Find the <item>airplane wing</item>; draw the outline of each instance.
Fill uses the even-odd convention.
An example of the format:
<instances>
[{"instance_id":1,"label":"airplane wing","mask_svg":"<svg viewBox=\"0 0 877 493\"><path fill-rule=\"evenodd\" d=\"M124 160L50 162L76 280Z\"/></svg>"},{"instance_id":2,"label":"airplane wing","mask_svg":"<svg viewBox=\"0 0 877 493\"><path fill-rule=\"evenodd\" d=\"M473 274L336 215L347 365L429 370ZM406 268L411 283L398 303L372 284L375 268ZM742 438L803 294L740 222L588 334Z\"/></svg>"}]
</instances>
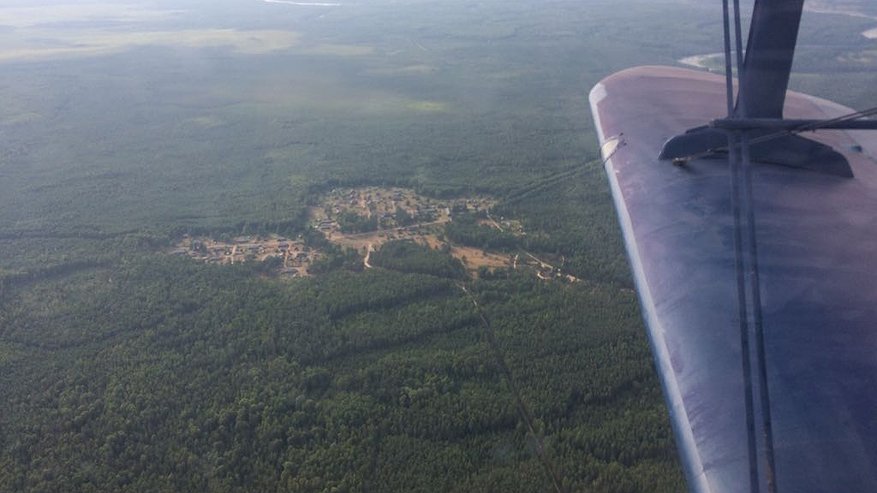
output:
<instances>
[{"instance_id":1,"label":"airplane wing","mask_svg":"<svg viewBox=\"0 0 877 493\"><path fill-rule=\"evenodd\" d=\"M734 194L732 154L694 153L682 162L658 159L667 140L727 115L725 77L671 67L637 67L609 76L592 89L590 99L611 188L689 487L696 492L877 492L877 158L877 134L863 130L825 130L806 135L847 165L845 173L789 162L778 164L754 154L747 172L751 190L753 260L741 268L739 203ZM821 99L790 92L769 117L827 120L853 112L849 108ZM758 297L741 295L741 279L751 281L756 268ZM757 94L737 98L737 109L748 103L762 109Z\"/></svg>"}]
</instances>

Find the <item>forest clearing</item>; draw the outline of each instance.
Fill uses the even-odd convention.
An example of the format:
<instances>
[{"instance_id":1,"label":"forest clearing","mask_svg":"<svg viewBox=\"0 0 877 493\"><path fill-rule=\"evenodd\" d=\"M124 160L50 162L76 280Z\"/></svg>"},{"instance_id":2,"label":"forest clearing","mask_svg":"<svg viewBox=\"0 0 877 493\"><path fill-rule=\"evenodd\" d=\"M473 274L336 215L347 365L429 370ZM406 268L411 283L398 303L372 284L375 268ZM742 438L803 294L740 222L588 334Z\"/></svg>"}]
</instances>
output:
<instances>
[{"instance_id":1,"label":"forest clearing","mask_svg":"<svg viewBox=\"0 0 877 493\"><path fill-rule=\"evenodd\" d=\"M471 277L477 277L480 269L529 269L542 281L561 276L558 269L524 251L520 254L506 249L481 247L448 238L446 227L456 217L475 218L473 226L519 237L526 236L521 221L502 218L498 221L490 216L489 209L498 202L490 197L476 196L442 199L428 198L406 188L372 186L353 188L335 188L320 198L319 204L308 209L309 226L333 245L354 251L361 256L364 269L374 268L369 262L371 252L380 250L382 246L391 241L410 241L448 255L459 261ZM276 234L244 235L226 239L186 235L167 253L189 257L205 263L228 265L246 262L263 262L276 259L276 274L285 277L303 277L312 275L309 269L313 263L327 256L319 247L308 244L302 235L292 238ZM574 277L565 274L564 279L576 281Z\"/></svg>"}]
</instances>

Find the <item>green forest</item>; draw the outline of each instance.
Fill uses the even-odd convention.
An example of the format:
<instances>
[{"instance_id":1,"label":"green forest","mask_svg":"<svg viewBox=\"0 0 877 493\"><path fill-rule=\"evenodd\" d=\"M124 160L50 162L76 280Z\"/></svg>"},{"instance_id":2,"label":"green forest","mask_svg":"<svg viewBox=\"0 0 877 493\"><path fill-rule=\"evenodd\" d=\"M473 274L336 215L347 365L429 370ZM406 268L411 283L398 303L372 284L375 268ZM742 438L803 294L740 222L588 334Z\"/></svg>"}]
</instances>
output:
<instances>
[{"instance_id":1,"label":"green forest","mask_svg":"<svg viewBox=\"0 0 877 493\"><path fill-rule=\"evenodd\" d=\"M453 279L465 279L467 275L464 265L457 259L444 252L437 251L409 240L397 240L385 244L372 257L372 265L400 272L417 273Z\"/></svg>"},{"instance_id":2,"label":"green forest","mask_svg":"<svg viewBox=\"0 0 877 493\"><path fill-rule=\"evenodd\" d=\"M4 356L4 388L11 389L2 405L4 421L3 490L132 491L154 490L269 491L542 491L551 486L532 439L545 440L544 458L558 471L565 491L576 491L600 484L603 491L671 490L680 486L673 465L673 447L647 349L641 338L634 294L569 289L524 277L481 282L472 290L489 317L496 343L537 426L538 438L527 432L475 308L452 279L383 269L354 273L341 270L314 279L293 282L262 280L252 266L221 267L200 265L187 260L149 257L19 286L4 298Z\"/></svg>"},{"instance_id":3,"label":"green forest","mask_svg":"<svg viewBox=\"0 0 877 493\"><path fill-rule=\"evenodd\" d=\"M310 6L268 2L160 0L77 11L69 0L0 9L0 273L0 493L191 491L230 492L573 492L677 492L685 489L660 385L652 363L588 108L587 93L603 76L637 64L674 64L683 56L721 51L719 9L682 0L577 1L437 0L338 2ZM450 254L406 241L389 242L371 254L372 269L364 269L362 253L333 245L308 223L308 209L334 187L406 187L428 197L450 199L478 194L496 199L491 215L517 218L527 235L519 237L479 223L479 217L459 215L443 233L455 244L512 253L522 249L561 264L580 282L543 281L509 268L471 275ZM872 25L861 17L807 14L793 86L853 106L874 99L872 42L859 34ZM224 238L269 232L300 239L325 254L302 279L278 276L271 262L216 266L164 253L186 234ZM374 231L376 221L351 213L338 221L347 232Z\"/></svg>"}]
</instances>

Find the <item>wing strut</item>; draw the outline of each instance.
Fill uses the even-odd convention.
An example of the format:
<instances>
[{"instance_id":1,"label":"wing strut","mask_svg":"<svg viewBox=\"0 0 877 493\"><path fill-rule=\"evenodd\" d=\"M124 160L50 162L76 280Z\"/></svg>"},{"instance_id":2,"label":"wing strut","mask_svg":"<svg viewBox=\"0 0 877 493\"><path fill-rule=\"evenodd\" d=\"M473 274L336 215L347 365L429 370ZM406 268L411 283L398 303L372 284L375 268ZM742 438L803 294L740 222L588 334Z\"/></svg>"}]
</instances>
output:
<instances>
[{"instance_id":1,"label":"wing strut","mask_svg":"<svg viewBox=\"0 0 877 493\"><path fill-rule=\"evenodd\" d=\"M757 427L761 426L761 438L764 451L764 472L767 493L776 493L775 464L763 329L754 204L752 188L749 129L725 129L728 144L731 184L731 198L734 220L734 241L738 312L740 328L742 369L744 382L748 451L750 467L750 492L756 493L760 491L759 461ZM733 95L733 83L730 14L728 0L723 0L727 103L729 121L750 117L745 103L754 99L748 88L752 86L743 73L752 73L752 61L760 58L755 49L749 50L743 60L739 0L733 1L734 34L737 71L741 78L736 106ZM753 381L750 336L750 324L755 341L755 359L757 371L757 382ZM779 105L780 117L788 79L787 70L784 81L773 85L782 88ZM756 40L760 32L754 24L750 32L749 47L757 48ZM756 424L755 400L757 391L761 422ZM776 94L755 96L754 101L761 99L776 99ZM795 23L793 36L797 36L797 23ZM791 68L791 55L786 65ZM757 0L756 14L760 5ZM794 37L791 41L794 49Z\"/></svg>"},{"instance_id":2,"label":"wing strut","mask_svg":"<svg viewBox=\"0 0 877 493\"><path fill-rule=\"evenodd\" d=\"M756 444L755 417L753 406L751 355L749 347L749 315L748 317L743 247L743 235L740 185L741 151L739 131L726 130L731 180L731 201L734 221L733 238L735 255L736 291L739 323L746 420L750 491L754 493L759 492L758 458ZM723 13L726 97L728 120L737 119L734 98L733 67L729 0L723 0ZM734 5L735 35L737 43L737 68L741 67L740 33L736 28L739 23L739 2L735 0Z\"/></svg>"},{"instance_id":3,"label":"wing strut","mask_svg":"<svg viewBox=\"0 0 877 493\"><path fill-rule=\"evenodd\" d=\"M789 134L765 140L758 139L775 131L771 124L783 125L783 109L803 7L803 0L755 0L751 25L744 59L739 14L739 0L734 0L734 28L736 35L736 52L739 89L735 106L728 116L738 118L738 126L755 118L760 125L749 128L751 140L749 147L751 159L759 162L806 169L824 174L852 179L852 171L845 157L828 146L800 136ZM681 163L691 160L693 156L712 155L727 157L727 151L721 152L727 142L727 133L718 128L704 125L672 138L665 143L659 157ZM726 55L726 73L731 70L730 18L727 0L722 0L725 7Z\"/></svg>"}]
</instances>

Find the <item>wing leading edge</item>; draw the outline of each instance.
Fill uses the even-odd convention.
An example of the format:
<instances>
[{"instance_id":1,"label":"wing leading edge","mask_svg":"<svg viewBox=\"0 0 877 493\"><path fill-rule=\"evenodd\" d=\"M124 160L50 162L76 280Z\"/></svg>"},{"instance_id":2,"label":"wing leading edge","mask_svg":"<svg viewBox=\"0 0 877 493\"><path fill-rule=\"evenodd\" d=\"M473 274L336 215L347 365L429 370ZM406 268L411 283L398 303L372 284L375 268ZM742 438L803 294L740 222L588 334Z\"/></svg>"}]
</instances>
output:
<instances>
[{"instance_id":1,"label":"wing leading edge","mask_svg":"<svg viewBox=\"0 0 877 493\"><path fill-rule=\"evenodd\" d=\"M750 459L747 449L747 429L737 307L729 167L726 159L695 159L680 167L657 158L666 139L725 114L723 79L711 74L667 67L640 67L609 76L593 89L589 98L602 145L622 137L626 145L616 147L605 163L655 356L689 484L697 492L749 492ZM877 242L873 240L877 225L877 140L874 135L853 131L816 133L814 138L841 153L849 163L855 178L755 163L752 180L757 223L766 363L773 431L777 491L877 491L877 327ZM851 112L848 108L805 95L790 93L783 108L786 117L823 120Z\"/></svg>"}]
</instances>

